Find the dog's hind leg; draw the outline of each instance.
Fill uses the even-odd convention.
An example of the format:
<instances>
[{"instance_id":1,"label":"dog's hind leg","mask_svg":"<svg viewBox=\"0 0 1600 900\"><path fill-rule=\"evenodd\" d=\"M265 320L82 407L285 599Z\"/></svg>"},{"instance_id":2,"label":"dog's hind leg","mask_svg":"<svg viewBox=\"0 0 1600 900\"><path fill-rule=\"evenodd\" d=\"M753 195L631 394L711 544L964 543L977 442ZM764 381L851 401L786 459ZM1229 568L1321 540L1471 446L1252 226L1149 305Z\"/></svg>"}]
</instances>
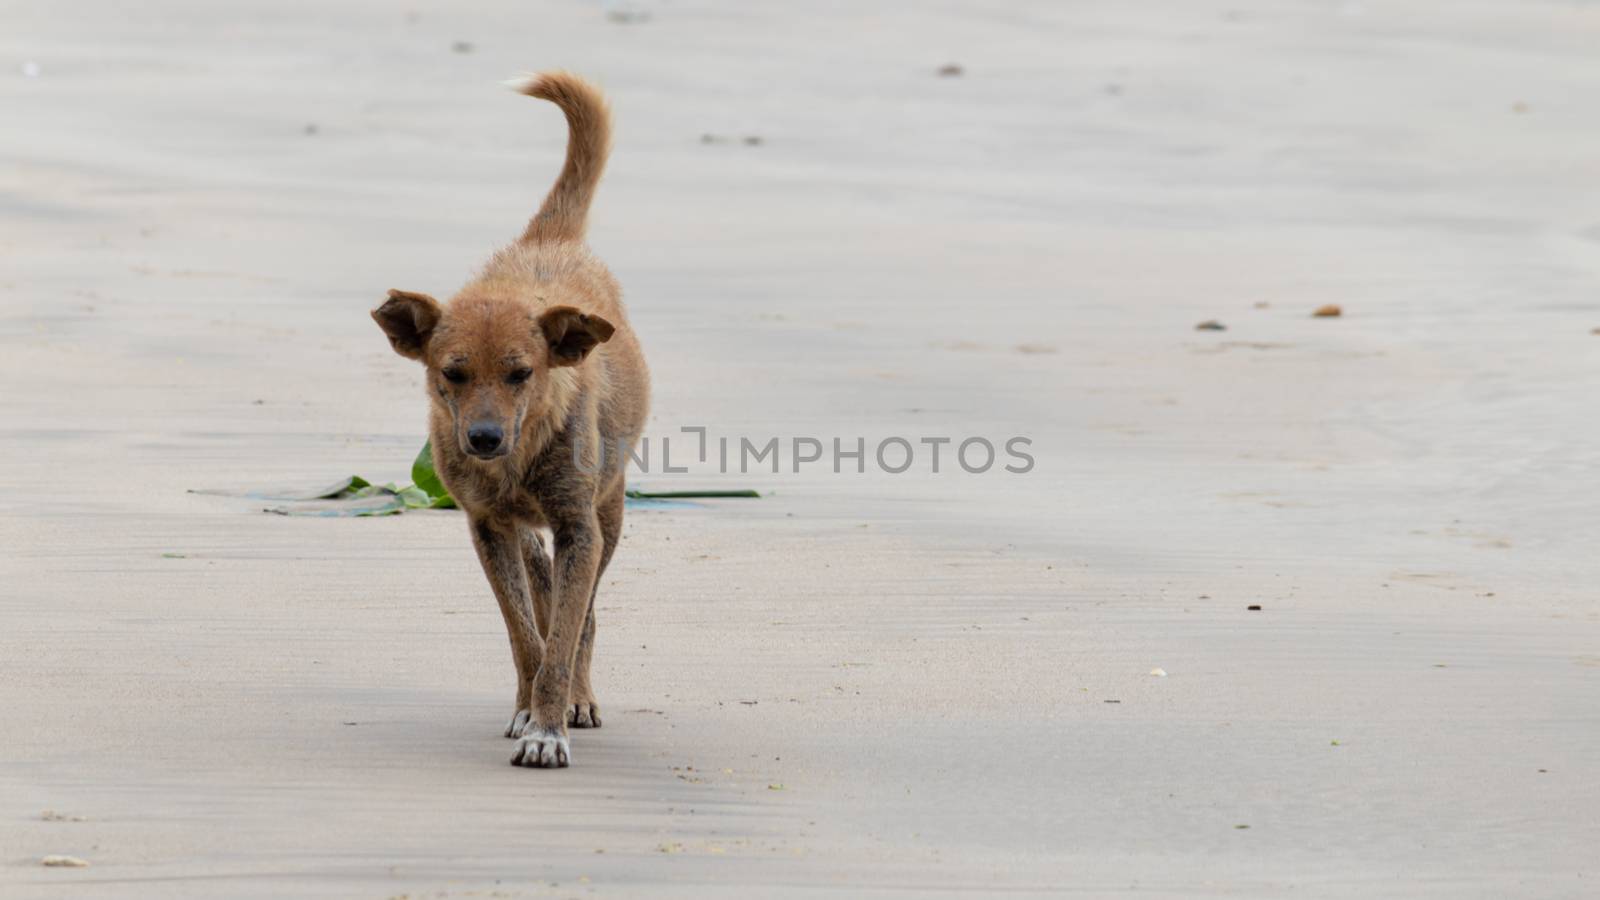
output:
<instances>
[{"instance_id":1,"label":"dog's hind leg","mask_svg":"<svg viewBox=\"0 0 1600 900\"><path fill-rule=\"evenodd\" d=\"M601 721L591 682L591 668L596 627L595 608L599 585L620 538L625 500L625 496L619 484L613 495L602 500L596 509L603 544L600 559L585 621L579 641L575 664L568 724L576 728L601 727Z\"/></svg>"},{"instance_id":2,"label":"dog's hind leg","mask_svg":"<svg viewBox=\"0 0 1600 900\"><path fill-rule=\"evenodd\" d=\"M486 576L499 604L507 629L517 674L516 706L505 730L505 737L519 737L532 717L532 683L539 669L543 653L543 642L536 623L530 589L530 580L516 523L497 522L487 518L474 518L470 524L473 540Z\"/></svg>"},{"instance_id":3,"label":"dog's hind leg","mask_svg":"<svg viewBox=\"0 0 1600 900\"><path fill-rule=\"evenodd\" d=\"M551 560L543 537L538 530L524 526L521 530L522 548L530 584L532 607L540 638L548 636L550 611L554 587L551 569Z\"/></svg>"}]
</instances>

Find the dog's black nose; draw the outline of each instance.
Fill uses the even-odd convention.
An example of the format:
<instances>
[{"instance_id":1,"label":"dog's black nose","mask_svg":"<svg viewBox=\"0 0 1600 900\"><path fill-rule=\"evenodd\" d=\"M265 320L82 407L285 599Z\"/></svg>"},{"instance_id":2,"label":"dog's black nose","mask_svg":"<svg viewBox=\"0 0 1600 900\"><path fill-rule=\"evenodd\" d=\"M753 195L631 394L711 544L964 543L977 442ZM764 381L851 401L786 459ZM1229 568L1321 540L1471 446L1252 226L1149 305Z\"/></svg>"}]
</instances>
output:
<instances>
[{"instance_id":1,"label":"dog's black nose","mask_svg":"<svg viewBox=\"0 0 1600 900\"><path fill-rule=\"evenodd\" d=\"M503 439L503 431L500 426L493 424L477 424L469 427L467 434L468 443L474 452L480 454L487 454L492 453L499 449Z\"/></svg>"}]
</instances>

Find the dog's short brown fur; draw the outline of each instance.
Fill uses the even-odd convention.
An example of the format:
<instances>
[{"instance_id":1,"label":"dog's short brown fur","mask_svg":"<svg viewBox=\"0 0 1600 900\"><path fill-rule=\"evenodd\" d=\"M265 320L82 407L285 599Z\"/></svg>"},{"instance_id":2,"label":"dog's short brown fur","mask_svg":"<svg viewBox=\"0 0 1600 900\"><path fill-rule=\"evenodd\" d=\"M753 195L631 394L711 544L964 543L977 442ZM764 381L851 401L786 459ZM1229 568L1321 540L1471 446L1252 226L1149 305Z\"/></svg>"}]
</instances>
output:
<instances>
[{"instance_id":1,"label":"dog's short brown fur","mask_svg":"<svg viewBox=\"0 0 1600 900\"><path fill-rule=\"evenodd\" d=\"M520 739L512 763L536 767L567 767L571 757L566 727L600 727L601 720L590 682L596 587L619 541L624 509L623 467L604 455L636 441L646 419L649 389L646 363L626 317L616 280L584 244L588 208L609 152L609 111L598 88L568 72L537 75L517 85L520 92L556 103L570 126L566 160L555 184L520 240L496 253L484 270L443 305L425 294L393 290L373 315L397 353L426 365L433 458L442 480L469 518L474 545L508 627L518 682L516 705L505 736ZM548 552L541 530L549 529L553 546Z\"/></svg>"}]
</instances>

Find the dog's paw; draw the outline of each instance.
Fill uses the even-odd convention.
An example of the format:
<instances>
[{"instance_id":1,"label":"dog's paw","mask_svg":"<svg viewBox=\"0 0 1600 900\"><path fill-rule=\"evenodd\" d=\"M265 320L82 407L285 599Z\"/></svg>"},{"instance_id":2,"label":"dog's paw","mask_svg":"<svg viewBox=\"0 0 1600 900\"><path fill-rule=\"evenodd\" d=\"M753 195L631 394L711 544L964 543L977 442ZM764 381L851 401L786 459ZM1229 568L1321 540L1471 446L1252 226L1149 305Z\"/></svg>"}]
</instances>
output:
<instances>
[{"instance_id":1,"label":"dog's paw","mask_svg":"<svg viewBox=\"0 0 1600 900\"><path fill-rule=\"evenodd\" d=\"M592 699L575 701L569 709L567 716L567 722L570 727L579 728L599 728L602 724L597 703Z\"/></svg>"},{"instance_id":2,"label":"dog's paw","mask_svg":"<svg viewBox=\"0 0 1600 900\"><path fill-rule=\"evenodd\" d=\"M546 768L569 767L571 757L568 736L551 729L530 725L518 742L511 760L511 764L526 767Z\"/></svg>"},{"instance_id":3,"label":"dog's paw","mask_svg":"<svg viewBox=\"0 0 1600 900\"><path fill-rule=\"evenodd\" d=\"M527 709L520 709L515 712L505 728L504 734L505 738L520 738L527 729L532 719L532 712Z\"/></svg>"}]
</instances>

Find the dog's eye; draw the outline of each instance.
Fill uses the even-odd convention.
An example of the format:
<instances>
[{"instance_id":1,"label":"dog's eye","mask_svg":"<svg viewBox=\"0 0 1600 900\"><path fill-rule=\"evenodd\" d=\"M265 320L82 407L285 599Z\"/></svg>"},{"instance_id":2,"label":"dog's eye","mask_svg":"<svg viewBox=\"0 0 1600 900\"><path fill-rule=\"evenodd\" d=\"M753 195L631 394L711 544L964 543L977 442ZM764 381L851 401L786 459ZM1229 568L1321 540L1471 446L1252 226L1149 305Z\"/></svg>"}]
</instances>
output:
<instances>
[{"instance_id":1,"label":"dog's eye","mask_svg":"<svg viewBox=\"0 0 1600 900\"><path fill-rule=\"evenodd\" d=\"M533 373L531 369L524 367L512 371L507 377L508 384L519 385L527 382Z\"/></svg>"},{"instance_id":2,"label":"dog's eye","mask_svg":"<svg viewBox=\"0 0 1600 900\"><path fill-rule=\"evenodd\" d=\"M444 378L449 382L457 385L466 383L469 379L468 375L464 370L452 368L446 369L442 372Z\"/></svg>"}]
</instances>

